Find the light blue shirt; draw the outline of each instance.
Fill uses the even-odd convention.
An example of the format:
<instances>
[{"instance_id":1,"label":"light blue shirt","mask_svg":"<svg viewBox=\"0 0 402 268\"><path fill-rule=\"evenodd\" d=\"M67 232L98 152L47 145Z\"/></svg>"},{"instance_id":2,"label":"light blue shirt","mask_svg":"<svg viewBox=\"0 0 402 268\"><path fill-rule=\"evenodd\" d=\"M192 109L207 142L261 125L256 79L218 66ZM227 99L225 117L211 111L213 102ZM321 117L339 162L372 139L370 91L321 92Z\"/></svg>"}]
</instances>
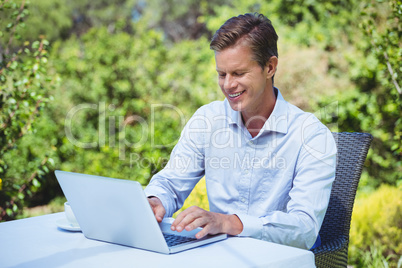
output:
<instances>
[{"instance_id":1,"label":"light blue shirt","mask_svg":"<svg viewBox=\"0 0 402 268\"><path fill-rule=\"evenodd\" d=\"M181 208L185 200L199 180L205 175L210 211L227 214L236 214L243 224L243 230L240 236L247 236L301 248L310 249L315 242L327 208L332 184L335 176L336 154L336 144L330 131L314 115L305 112L285 101L277 88L277 97L274 110L257 136L253 138L242 122L240 112L232 110L227 100L213 102L198 109L186 125L177 144L172 151L170 159L165 168L154 176L145 190L147 196L155 196L160 199L166 210L166 216L170 216L177 210Z\"/></svg>"}]
</instances>

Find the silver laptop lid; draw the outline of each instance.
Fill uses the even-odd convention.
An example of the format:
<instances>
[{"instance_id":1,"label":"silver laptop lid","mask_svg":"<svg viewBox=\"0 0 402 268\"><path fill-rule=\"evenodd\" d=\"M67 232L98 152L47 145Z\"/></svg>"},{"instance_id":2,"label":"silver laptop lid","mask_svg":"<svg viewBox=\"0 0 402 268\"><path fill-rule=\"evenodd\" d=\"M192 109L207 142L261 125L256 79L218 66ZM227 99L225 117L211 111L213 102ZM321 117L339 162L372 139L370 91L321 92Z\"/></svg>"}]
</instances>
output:
<instances>
[{"instance_id":1,"label":"silver laptop lid","mask_svg":"<svg viewBox=\"0 0 402 268\"><path fill-rule=\"evenodd\" d=\"M135 181L108 178L99 176L90 175L61 171L54 171L65 196L70 204L80 226L82 231L87 238L109 242L158 252L168 254L169 250L162 233L140 184Z\"/></svg>"}]
</instances>

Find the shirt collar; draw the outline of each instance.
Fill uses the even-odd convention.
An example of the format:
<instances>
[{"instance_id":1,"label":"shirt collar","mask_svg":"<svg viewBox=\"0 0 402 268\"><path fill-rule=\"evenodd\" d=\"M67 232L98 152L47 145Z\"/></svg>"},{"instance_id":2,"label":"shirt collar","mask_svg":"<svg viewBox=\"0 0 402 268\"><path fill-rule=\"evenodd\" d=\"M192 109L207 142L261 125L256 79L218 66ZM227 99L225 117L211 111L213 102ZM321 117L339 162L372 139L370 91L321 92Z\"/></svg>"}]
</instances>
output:
<instances>
[{"instance_id":1,"label":"shirt collar","mask_svg":"<svg viewBox=\"0 0 402 268\"><path fill-rule=\"evenodd\" d=\"M277 93L277 97L274 108L270 116L263 126L263 131L270 131L282 133L286 134L288 129L288 114L287 103L278 89L275 86L274 89ZM239 127L243 127L243 124L240 112L231 109L230 105L227 99L224 101L228 117L228 124L235 124Z\"/></svg>"}]
</instances>

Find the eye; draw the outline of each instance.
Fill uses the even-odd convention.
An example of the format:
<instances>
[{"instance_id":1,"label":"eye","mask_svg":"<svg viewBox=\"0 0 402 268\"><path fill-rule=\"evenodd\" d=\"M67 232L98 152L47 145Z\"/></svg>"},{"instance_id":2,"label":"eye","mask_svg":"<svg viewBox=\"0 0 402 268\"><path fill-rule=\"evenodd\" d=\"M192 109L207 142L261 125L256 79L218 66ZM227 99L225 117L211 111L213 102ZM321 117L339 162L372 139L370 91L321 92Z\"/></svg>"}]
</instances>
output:
<instances>
[{"instance_id":1,"label":"eye","mask_svg":"<svg viewBox=\"0 0 402 268\"><path fill-rule=\"evenodd\" d=\"M225 78L226 74L224 73L218 73L220 79L221 78Z\"/></svg>"},{"instance_id":2,"label":"eye","mask_svg":"<svg viewBox=\"0 0 402 268\"><path fill-rule=\"evenodd\" d=\"M238 76L239 77L244 75L246 73L234 73L234 76Z\"/></svg>"}]
</instances>

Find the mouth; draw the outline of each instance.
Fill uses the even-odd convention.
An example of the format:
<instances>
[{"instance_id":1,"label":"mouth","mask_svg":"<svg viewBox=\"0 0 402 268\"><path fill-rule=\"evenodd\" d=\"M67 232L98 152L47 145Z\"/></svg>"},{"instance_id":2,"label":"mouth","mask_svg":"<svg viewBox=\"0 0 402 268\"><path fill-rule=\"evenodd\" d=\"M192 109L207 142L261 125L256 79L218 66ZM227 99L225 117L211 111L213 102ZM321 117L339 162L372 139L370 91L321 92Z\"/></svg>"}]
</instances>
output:
<instances>
[{"instance_id":1,"label":"mouth","mask_svg":"<svg viewBox=\"0 0 402 268\"><path fill-rule=\"evenodd\" d=\"M243 94L246 90L244 90L242 91L237 93L229 94L228 95L229 97L233 99L238 97Z\"/></svg>"}]
</instances>

